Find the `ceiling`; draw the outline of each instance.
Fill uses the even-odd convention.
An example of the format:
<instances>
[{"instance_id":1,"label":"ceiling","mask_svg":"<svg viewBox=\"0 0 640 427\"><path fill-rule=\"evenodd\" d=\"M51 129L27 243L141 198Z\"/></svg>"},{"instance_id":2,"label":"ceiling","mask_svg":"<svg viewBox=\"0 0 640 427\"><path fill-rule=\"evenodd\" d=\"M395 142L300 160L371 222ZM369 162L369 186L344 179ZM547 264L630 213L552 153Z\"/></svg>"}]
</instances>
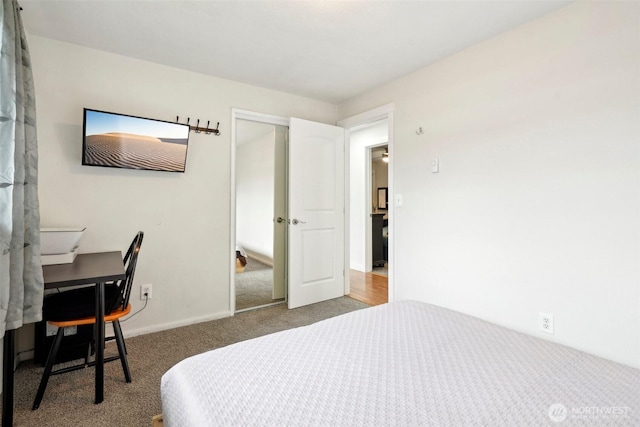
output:
<instances>
[{"instance_id":1,"label":"ceiling","mask_svg":"<svg viewBox=\"0 0 640 427\"><path fill-rule=\"evenodd\" d=\"M421 68L473 45L566 5L571 1L555 0L522 1L518 0L495 1L475 0L463 1L437 0L415 1L334 1L329 0L281 1L147 0L143 1L93 0L20 0L24 25L28 36L36 35L201 73L334 103L340 102Z\"/></svg>"}]
</instances>

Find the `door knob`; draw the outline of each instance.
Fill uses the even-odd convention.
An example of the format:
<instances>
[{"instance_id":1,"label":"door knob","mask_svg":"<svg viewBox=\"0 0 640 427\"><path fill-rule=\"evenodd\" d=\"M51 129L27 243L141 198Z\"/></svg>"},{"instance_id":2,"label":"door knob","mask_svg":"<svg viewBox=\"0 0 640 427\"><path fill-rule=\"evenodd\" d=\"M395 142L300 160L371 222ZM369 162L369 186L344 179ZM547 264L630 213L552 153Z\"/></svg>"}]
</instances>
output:
<instances>
[{"instance_id":1,"label":"door knob","mask_svg":"<svg viewBox=\"0 0 640 427\"><path fill-rule=\"evenodd\" d=\"M277 217L276 222L278 223L282 223L284 220L285 219L281 217Z\"/></svg>"},{"instance_id":2,"label":"door knob","mask_svg":"<svg viewBox=\"0 0 640 427\"><path fill-rule=\"evenodd\" d=\"M306 222L298 220L298 219L295 218L291 221L293 225L297 225L298 223L305 224Z\"/></svg>"}]
</instances>

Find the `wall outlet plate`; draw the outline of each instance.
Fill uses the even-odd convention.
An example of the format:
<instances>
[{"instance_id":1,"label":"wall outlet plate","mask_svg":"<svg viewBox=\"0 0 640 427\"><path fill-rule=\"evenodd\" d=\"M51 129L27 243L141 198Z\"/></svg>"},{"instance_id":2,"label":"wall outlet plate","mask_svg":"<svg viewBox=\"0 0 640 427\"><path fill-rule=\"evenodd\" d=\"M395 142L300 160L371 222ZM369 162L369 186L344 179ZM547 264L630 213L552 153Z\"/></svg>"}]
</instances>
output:
<instances>
[{"instance_id":1,"label":"wall outlet plate","mask_svg":"<svg viewBox=\"0 0 640 427\"><path fill-rule=\"evenodd\" d=\"M150 299L152 298L152 286L151 284L148 284L144 285L140 285L140 298L141 300ZM145 294L147 294L146 298Z\"/></svg>"},{"instance_id":2,"label":"wall outlet plate","mask_svg":"<svg viewBox=\"0 0 640 427\"><path fill-rule=\"evenodd\" d=\"M553 314L540 312L539 314L538 321L540 331L550 334L554 334L554 318Z\"/></svg>"}]
</instances>

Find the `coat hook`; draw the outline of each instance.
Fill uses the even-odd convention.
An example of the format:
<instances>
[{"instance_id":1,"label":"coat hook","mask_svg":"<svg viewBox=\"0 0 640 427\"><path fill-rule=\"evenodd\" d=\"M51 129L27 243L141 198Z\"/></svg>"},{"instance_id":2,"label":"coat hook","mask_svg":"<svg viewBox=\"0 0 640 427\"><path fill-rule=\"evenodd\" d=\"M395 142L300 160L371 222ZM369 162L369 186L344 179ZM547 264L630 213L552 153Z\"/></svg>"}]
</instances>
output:
<instances>
[{"instance_id":1,"label":"coat hook","mask_svg":"<svg viewBox=\"0 0 640 427\"><path fill-rule=\"evenodd\" d=\"M420 135L424 133L423 130L422 126L421 128L420 126L416 131L416 135Z\"/></svg>"},{"instance_id":2,"label":"coat hook","mask_svg":"<svg viewBox=\"0 0 640 427\"><path fill-rule=\"evenodd\" d=\"M221 122L217 122L216 129L210 128L210 120L207 121L207 127L200 127L200 118L196 119L195 127L190 124L190 117L187 117L186 121L186 125L188 125L190 132L192 129L196 133L204 133L207 135L213 134L217 136L220 136L219 126ZM176 123L180 123L180 117L176 115Z\"/></svg>"}]
</instances>

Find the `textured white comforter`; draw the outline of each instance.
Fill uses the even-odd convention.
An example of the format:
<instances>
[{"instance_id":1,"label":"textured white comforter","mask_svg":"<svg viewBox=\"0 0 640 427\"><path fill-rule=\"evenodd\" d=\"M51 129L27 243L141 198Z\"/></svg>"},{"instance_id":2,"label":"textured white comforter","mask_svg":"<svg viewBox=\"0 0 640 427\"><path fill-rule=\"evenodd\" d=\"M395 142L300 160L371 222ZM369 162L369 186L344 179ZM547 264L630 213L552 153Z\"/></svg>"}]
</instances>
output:
<instances>
[{"instance_id":1,"label":"textured white comforter","mask_svg":"<svg viewBox=\"0 0 640 427\"><path fill-rule=\"evenodd\" d=\"M308 326L285 331L239 343L188 358L171 368L162 378L161 390L164 420L166 427L235 426L417 426L502 425L506 426L583 425L640 425L640 370L616 363L483 321L463 314L420 302L404 301L352 312Z\"/></svg>"}]
</instances>

